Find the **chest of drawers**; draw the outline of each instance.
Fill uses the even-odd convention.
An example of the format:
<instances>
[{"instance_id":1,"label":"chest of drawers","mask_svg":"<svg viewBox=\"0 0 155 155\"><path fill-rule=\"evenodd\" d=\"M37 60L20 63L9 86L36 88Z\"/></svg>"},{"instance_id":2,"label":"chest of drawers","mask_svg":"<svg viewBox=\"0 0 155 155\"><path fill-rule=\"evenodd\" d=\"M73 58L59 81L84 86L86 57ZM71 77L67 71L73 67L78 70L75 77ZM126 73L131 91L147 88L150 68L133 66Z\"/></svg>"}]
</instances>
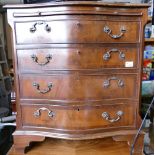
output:
<instances>
[{"instance_id":1,"label":"chest of drawers","mask_svg":"<svg viewBox=\"0 0 155 155\"><path fill-rule=\"evenodd\" d=\"M14 53L14 63L18 113L17 120L17 128L14 134L14 142L17 149L22 150L32 141L42 141L45 137L60 138L74 140L92 139L112 136L114 140L118 140L122 139L131 142L131 138L136 132L141 121L139 115L142 61L143 39L143 32L147 19L147 5L123 4L108 4L101 2L60 2L58 3L52 3L32 5L16 5L6 6L8 9L8 21L12 29L12 37Z\"/></svg>"}]
</instances>

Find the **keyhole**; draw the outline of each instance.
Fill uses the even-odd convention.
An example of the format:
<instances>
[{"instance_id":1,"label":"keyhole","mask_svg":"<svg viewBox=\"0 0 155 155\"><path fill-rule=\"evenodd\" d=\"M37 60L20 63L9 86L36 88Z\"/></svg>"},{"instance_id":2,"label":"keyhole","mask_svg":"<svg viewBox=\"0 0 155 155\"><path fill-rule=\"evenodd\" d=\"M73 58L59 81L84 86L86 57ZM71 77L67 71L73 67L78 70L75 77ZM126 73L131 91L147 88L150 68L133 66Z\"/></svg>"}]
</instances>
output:
<instances>
[{"instance_id":1,"label":"keyhole","mask_svg":"<svg viewBox=\"0 0 155 155\"><path fill-rule=\"evenodd\" d=\"M81 27L81 24L82 23L78 22L75 24L79 27Z\"/></svg>"},{"instance_id":2,"label":"keyhole","mask_svg":"<svg viewBox=\"0 0 155 155\"><path fill-rule=\"evenodd\" d=\"M81 51L79 50L77 50L77 54L80 55L81 53Z\"/></svg>"},{"instance_id":3,"label":"keyhole","mask_svg":"<svg viewBox=\"0 0 155 155\"><path fill-rule=\"evenodd\" d=\"M80 108L76 106L72 109L75 111L80 111Z\"/></svg>"},{"instance_id":4,"label":"keyhole","mask_svg":"<svg viewBox=\"0 0 155 155\"><path fill-rule=\"evenodd\" d=\"M41 12L39 12L39 16L41 16Z\"/></svg>"}]
</instances>

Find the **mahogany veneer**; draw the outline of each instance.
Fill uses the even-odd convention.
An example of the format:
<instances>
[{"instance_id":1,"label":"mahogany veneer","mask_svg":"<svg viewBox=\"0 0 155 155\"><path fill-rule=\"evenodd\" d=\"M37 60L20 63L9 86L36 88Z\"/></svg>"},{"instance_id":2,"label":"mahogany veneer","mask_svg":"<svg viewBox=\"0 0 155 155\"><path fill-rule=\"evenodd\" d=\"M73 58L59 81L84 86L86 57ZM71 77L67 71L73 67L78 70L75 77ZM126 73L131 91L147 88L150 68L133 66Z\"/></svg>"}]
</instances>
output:
<instances>
[{"instance_id":1,"label":"mahogany veneer","mask_svg":"<svg viewBox=\"0 0 155 155\"><path fill-rule=\"evenodd\" d=\"M51 155L95 155L93 154L100 155L129 155L130 151L127 143L125 142L119 142L115 141L111 138L98 139L92 140L71 141L69 140L51 139L47 138L44 142L40 143L33 143L27 150L27 155ZM21 153L17 152L17 151L14 146L13 146L9 152L8 155L21 155ZM141 144L140 143L142 140L142 138L140 137L138 145L136 145L137 149ZM137 154L135 155L138 155L138 151Z\"/></svg>"},{"instance_id":2,"label":"mahogany veneer","mask_svg":"<svg viewBox=\"0 0 155 155\"><path fill-rule=\"evenodd\" d=\"M147 9L148 5L140 4L109 4L101 2L87 2L55 2L44 4L22 5L8 5L8 21L12 29L12 37L14 53L14 63L18 113L17 122L17 128L14 134L14 145L17 150L24 152L24 148L32 141L42 141L47 137L60 138L72 140L87 140L112 136L114 141L126 141L131 146L133 138L141 122L139 114L141 81L143 41L143 35L144 27L147 22ZM137 143L141 145L134 150L135 155L142 155L143 133Z\"/></svg>"}]
</instances>

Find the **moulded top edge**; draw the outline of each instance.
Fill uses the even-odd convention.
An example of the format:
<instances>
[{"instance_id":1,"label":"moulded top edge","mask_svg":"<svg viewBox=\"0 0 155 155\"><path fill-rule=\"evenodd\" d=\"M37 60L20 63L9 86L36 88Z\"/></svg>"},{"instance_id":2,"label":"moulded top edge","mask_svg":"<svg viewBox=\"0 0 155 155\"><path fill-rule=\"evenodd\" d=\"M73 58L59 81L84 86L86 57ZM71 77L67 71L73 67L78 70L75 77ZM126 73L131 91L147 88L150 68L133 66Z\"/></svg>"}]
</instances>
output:
<instances>
[{"instance_id":1,"label":"moulded top edge","mask_svg":"<svg viewBox=\"0 0 155 155\"><path fill-rule=\"evenodd\" d=\"M92 6L109 7L128 7L132 8L131 7L135 8L139 7L137 8L145 8L150 7L150 5L146 3L141 3L137 4L133 3L110 3L99 1L62 1L58 2L51 2L45 3L29 4L16 4L8 5L4 5L3 8L11 9L14 8L19 9L28 8L32 8L47 7L64 6Z\"/></svg>"}]
</instances>

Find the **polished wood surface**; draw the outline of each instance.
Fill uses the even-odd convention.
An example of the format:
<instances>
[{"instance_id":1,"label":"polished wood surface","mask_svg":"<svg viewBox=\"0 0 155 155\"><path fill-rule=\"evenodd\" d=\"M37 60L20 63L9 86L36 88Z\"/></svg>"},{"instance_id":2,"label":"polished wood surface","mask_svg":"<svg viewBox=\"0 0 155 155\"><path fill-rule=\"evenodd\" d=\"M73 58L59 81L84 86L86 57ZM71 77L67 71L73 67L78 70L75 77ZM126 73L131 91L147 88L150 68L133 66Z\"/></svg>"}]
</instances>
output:
<instances>
[{"instance_id":1,"label":"polished wood surface","mask_svg":"<svg viewBox=\"0 0 155 155\"><path fill-rule=\"evenodd\" d=\"M140 23L136 22L118 21L118 18L116 18L116 21L108 21L97 21L93 20L87 21L87 18L82 19L82 17L78 20L72 20L77 17L75 16L67 16L67 20L62 20L58 21L58 19L55 21L47 21L45 20L43 24L37 24L41 19L42 21L42 17L36 19L38 20L38 21L28 22L28 19L26 22L18 23L16 25L16 32L17 44L31 44L33 41L33 44L50 43L110 43L119 42L134 43L139 41L139 33L136 32L140 31L138 30ZM121 29L124 28L125 30L122 37L114 39L110 37L107 33L104 32L104 29L107 25L111 31L112 35L120 35L121 33ZM29 30L32 28L34 28L34 24L36 29L33 33ZM46 29L45 31L45 29L47 25L51 29L49 33ZM132 27L129 25L132 24Z\"/></svg>"},{"instance_id":2,"label":"polished wood surface","mask_svg":"<svg viewBox=\"0 0 155 155\"><path fill-rule=\"evenodd\" d=\"M83 5L89 6L87 5L92 6L90 5L95 6L110 7L108 8L113 7L117 7L130 8L128 7L137 8L148 8L150 5L146 3L145 4L141 3L135 4L137 3L108 3L104 2L104 3L99 1L95 2L97 1L80 1L80 3L77 1L68 1L67 3L67 0L64 4L64 2L56 2L48 3L36 4L22 5L23 4L18 5L20 4L16 5L17 4L11 5L6 5L5 8L32 8L46 7L49 6L47 7L54 6L73 6L71 5L78 6L85 6Z\"/></svg>"},{"instance_id":3,"label":"polished wood surface","mask_svg":"<svg viewBox=\"0 0 155 155\"><path fill-rule=\"evenodd\" d=\"M138 129L140 122L140 118L139 114L142 64L143 38L144 26L147 22L147 9L148 5L122 4L109 4L102 2L68 2L52 3L44 4L24 5L16 5L8 6L8 21L12 29L13 39L14 61L15 77L18 115L17 120L17 129L14 134L14 144L17 149L23 152L25 147L32 141L43 141L45 137L69 139L74 140L91 139L115 136L114 140L119 141L127 141L131 144L131 137L133 131ZM140 147L136 150L142 150L143 135L139 141Z\"/></svg>"},{"instance_id":4,"label":"polished wood surface","mask_svg":"<svg viewBox=\"0 0 155 155\"><path fill-rule=\"evenodd\" d=\"M19 69L22 72L31 72L29 71L36 72L42 71L61 70L77 70L92 69L96 69L115 68L119 69L121 68L125 69L129 68L133 69L138 67L138 56L139 50L138 48L130 47L119 47L118 49L118 45L116 45L112 47L96 47L76 48L78 47L72 48L66 48L62 47L62 48L39 49L35 49L17 50L18 55L18 59ZM110 57L106 60L105 55L110 52ZM127 62L131 62L132 60L133 65L129 66L127 66ZM34 55L37 57L37 62L31 57ZM50 62L47 62L47 58L50 54L51 57L49 61ZM120 58L122 52L125 56L124 58ZM40 65L43 64L46 63L45 65Z\"/></svg>"},{"instance_id":5,"label":"polished wood surface","mask_svg":"<svg viewBox=\"0 0 155 155\"><path fill-rule=\"evenodd\" d=\"M111 138L98 139L94 140L75 141L63 140L55 139L51 139L47 138L44 142L40 143L41 142L31 144L29 148L27 150L27 155L51 155L95 155L129 155L130 151L130 148L126 141L118 142L120 141L115 141ZM14 146L13 146L7 155L21 155L23 154L15 150ZM134 154L135 155L143 155L142 150L141 151L139 150L140 151L136 153L136 150Z\"/></svg>"},{"instance_id":6,"label":"polished wood surface","mask_svg":"<svg viewBox=\"0 0 155 155\"><path fill-rule=\"evenodd\" d=\"M85 101L92 100L113 99L122 98L133 98L133 99L137 97L137 93L135 88L137 80L137 76L133 74L112 74L98 75L94 74L86 75L80 75L79 73L75 73L74 74L70 74L48 75L42 75L38 76L28 74L23 76L23 75L19 77L20 79L20 90L21 90L20 94L22 99L33 99L64 100L72 100L76 101L81 100ZM45 91L43 90L48 90L46 93L39 93L38 90ZM39 88L35 87L34 84L35 83L39 84ZM123 86L119 86L120 79L122 83L123 81ZM50 91L47 86L51 83L52 87L51 85ZM106 86L105 82L109 82L109 86L106 87Z\"/></svg>"},{"instance_id":7,"label":"polished wood surface","mask_svg":"<svg viewBox=\"0 0 155 155\"><path fill-rule=\"evenodd\" d=\"M98 129L114 128L125 127L129 126L130 127L134 127L135 125L135 109L133 105L129 103L127 108L125 104L121 103L119 104L112 105L86 106L73 106L65 107L59 106L59 107L43 105L34 105L36 106L24 105L22 107L22 114L23 126L26 127L43 127L52 128L56 130L75 130L79 132L79 133L83 131L84 130L94 129L94 131ZM114 122L110 122L109 120L115 120L119 118L118 114L116 114L120 111L124 112L123 113L118 121ZM103 116L103 112L107 112L110 118L107 121ZM35 111L36 113L38 109L40 109L39 113L40 115L39 116L35 116ZM49 116L49 111L54 113L53 114L52 116Z\"/></svg>"}]
</instances>

